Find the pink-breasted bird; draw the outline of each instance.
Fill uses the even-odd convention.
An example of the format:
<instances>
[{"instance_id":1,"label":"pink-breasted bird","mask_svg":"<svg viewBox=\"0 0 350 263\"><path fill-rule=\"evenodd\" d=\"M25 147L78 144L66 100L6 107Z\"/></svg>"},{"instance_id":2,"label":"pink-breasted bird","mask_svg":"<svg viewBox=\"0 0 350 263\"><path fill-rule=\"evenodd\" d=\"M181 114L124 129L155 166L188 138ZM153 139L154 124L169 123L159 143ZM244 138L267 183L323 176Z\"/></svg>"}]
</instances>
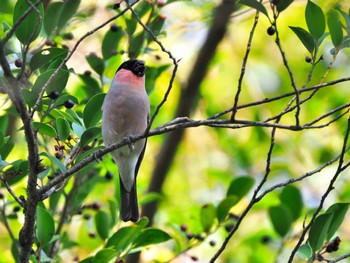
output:
<instances>
[{"instance_id":1,"label":"pink-breasted bird","mask_svg":"<svg viewBox=\"0 0 350 263\"><path fill-rule=\"evenodd\" d=\"M116 73L104 101L102 108L102 134L104 142L107 147L119 141L128 136L143 134L147 128L150 110L149 101L145 88L145 65L143 61L132 59L121 64ZM120 204L120 218L124 221L130 221L137 222L139 219L139 213L137 200L136 179L140 165L144 155L146 144L146 139L142 139L111 152L113 159L118 167L120 179L120 191L121 195Z\"/></svg>"}]
</instances>

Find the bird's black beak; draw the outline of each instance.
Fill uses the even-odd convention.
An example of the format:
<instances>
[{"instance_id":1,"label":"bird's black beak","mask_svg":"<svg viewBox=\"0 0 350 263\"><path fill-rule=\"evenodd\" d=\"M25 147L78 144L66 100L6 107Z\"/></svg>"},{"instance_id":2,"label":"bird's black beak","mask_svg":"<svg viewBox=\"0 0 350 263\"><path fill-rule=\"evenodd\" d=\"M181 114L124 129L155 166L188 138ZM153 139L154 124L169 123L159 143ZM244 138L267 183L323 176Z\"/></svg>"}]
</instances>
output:
<instances>
[{"instance_id":1,"label":"bird's black beak","mask_svg":"<svg viewBox=\"0 0 350 263\"><path fill-rule=\"evenodd\" d=\"M134 65L132 70L134 74L135 74L140 77L144 76L146 68L145 65L144 61L139 60L137 61L136 61Z\"/></svg>"}]
</instances>

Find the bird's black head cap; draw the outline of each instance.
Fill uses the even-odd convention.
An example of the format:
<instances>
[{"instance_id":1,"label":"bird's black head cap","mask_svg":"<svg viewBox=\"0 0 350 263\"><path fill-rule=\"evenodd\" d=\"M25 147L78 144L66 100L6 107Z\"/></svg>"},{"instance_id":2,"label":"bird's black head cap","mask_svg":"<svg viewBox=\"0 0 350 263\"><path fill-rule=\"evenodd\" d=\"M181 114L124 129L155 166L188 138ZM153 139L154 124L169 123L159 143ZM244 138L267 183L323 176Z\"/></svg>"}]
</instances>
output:
<instances>
[{"instance_id":1,"label":"bird's black head cap","mask_svg":"<svg viewBox=\"0 0 350 263\"><path fill-rule=\"evenodd\" d=\"M117 72L122 69L130 70L131 71L136 75L140 77L144 76L146 67L144 61L134 59L130 59L130 60L123 62L118 69Z\"/></svg>"}]
</instances>

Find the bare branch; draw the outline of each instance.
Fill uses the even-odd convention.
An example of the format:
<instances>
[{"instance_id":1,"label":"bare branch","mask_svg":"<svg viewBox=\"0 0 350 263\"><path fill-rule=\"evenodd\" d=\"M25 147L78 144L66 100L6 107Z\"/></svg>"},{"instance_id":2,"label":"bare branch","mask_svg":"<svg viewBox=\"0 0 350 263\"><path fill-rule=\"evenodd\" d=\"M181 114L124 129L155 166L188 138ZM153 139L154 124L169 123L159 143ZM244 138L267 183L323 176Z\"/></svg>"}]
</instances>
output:
<instances>
[{"instance_id":1,"label":"bare branch","mask_svg":"<svg viewBox=\"0 0 350 263\"><path fill-rule=\"evenodd\" d=\"M219 249L212 258L211 257L210 263L214 263L218 258L224 251L228 243L231 239L234 234L238 229L243 220L254 205L257 201L256 197L264 184L265 184L270 173L272 152L273 152L274 147L275 143L275 138L276 128L273 128L271 132L271 136L270 145L267 155L266 165L264 177L255 189L252 197L251 200L248 205L242 213L238 218L233 228L225 239L223 243ZM279 120L275 121L278 122Z\"/></svg>"},{"instance_id":2,"label":"bare branch","mask_svg":"<svg viewBox=\"0 0 350 263\"><path fill-rule=\"evenodd\" d=\"M169 82L168 87L164 95L162 100L158 105L155 110L154 113L150 119L149 124L146 130L146 134L149 131L155 118L158 114L161 108L167 100L172 88L174 82L178 67L178 62L171 52L167 50L164 46L158 39L156 36L148 26L142 22L142 21L136 12L132 9L131 5L127 2L128 8L136 18L139 24L151 35L153 39L159 46L164 53L168 54L169 58L171 59L174 66Z\"/></svg>"},{"instance_id":3,"label":"bare branch","mask_svg":"<svg viewBox=\"0 0 350 263\"><path fill-rule=\"evenodd\" d=\"M243 81L244 75L245 77L245 72L247 63L251 48L254 34L259 20L259 13L260 13L257 9L253 25L249 35L248 41L245 54L243 58L240 75L239 77L237 90L235 95L233 108L231 116L231 118L232 122L235 118L237 112L237 108L240 94L241 92ZM262 1L263 0L259 1L262 2Z\"/></svg>"},{"instance_id":4,"label":"bare branch","mask_svg":"<svg viewBox=\"0 0 350 263\"><path fill-rule=\"evenodd\" d=\"M330 182L327 189L322 196L319 204L316 210L313 214L311 219L309 223L304 227L302 232L297 243L292 251L288 261L288 263L292 263L295 255L304 240L305 236L315 221L318 215L323 207L325 201L329 194L334 188L334 184L343 170L344 156L347 150L347 143L349 135L350 129L350 118L348 118L348 122L347 129L345 134L341 153L339 157L338 166L338 167L334 175L330 181Z\"/></svg>"}]
</instances>

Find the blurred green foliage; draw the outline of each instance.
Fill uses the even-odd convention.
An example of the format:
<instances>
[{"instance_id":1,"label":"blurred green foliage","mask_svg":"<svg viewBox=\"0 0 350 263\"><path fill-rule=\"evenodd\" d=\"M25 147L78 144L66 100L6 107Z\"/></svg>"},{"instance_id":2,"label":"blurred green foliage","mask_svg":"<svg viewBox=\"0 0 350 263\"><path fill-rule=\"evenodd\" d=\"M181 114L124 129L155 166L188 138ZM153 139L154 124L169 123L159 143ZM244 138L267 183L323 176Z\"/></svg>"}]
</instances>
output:
<instances>
[{"instance_id":1,"label":"blurred green foliage","mask_svg":"<svg viewBox=\"0 0 350 263\"><path fill-rule=\"evenodd\" d=\"M166 134L149 138L146 153L138 180L141 204L160 199L154 226L149 227L147 217L133 225L121 223L118 218L119 200L119 183L116 166L108 155L101 161L92 162L58 186L48 199L38 204L34 251L31 262L73 262L110 262L142 250L144 262L162 262L177 257L179 261L195 256L202 262L207 262L219 248L227 235L236 225L242 213L250 204L254 192L266 173L267 153L271 145L271 129L257 125L251 125L243 128L229 129L202 127L187 130L168 175L162 193L147 193L151 173L157 161L156 156ZM44 169L38 176L38 188L42 187L59 175L103 147L101 137L101 108L104 96L119 64L127 58L142 58L147 62L146 84L153 111L163 97L172 71L172 64L153 38L129 11L86 39L65 66L60 66L84 34L112 16L120 13L122 8L112 4L106 7L85 1L69 0L37 5L40 17L32 12L9 40L4 49L13 74L22 74L24 81L22 93L28 108L38 107L32 122L37 133L40 155ZM242 0L230 26L229 32L219 48L202 84L197 104L193 111L193 119L205 119L232 107L241 67L256 9L262 12L255 31L238 105L260 101L293 91L290 78L276 43L281 43L297 87L304 88L349 76L350 17L348 4L323 1L305 2L281 0L274 4ZM241 223L239 229L220 258L221 262L286 262L301 232L304 219L309 220L336 169L336 162L320 172L293 184L271 191L255 204ZM347 123L344 115L349 109L347 81L320 90L309 100L301 105L299 118L302 124L308 123L329 112L320 122L324 127L295 131L287 129L277 129L268 180L260 193L278 184L305 174L328 162L340 154ZM182 84L187 78L197 50L209 24L214 1L140 1L133 9L160 41L164 42L178 59L182 58L172 92L154 122L154 128L171 120ZM5 181L17 196L26 196L25 188L28 171L27 149L20 116L6 94L0 94L0 175L3 182L0 189L0 242L2 246L0 262L17 262L19 232L24 220L23 210L5 188ZM336 187L313 225L295 260L314 260L315 256L322 255L326 258L336 258L346 253L350 247L347 216L350 194L345 173L337 180ZM281 113L292 97L240 108L236 119L260 122ZM2 40L28 8L28 1L2 0L0 7L1 25L0 36ZM281 118L280 125L295 125L295 110ZM341 247L330 254L323 252L335 244L335 235L342 239ZM46 82L54 74L53 80L47 87L41 99L41 92ZM0 82L7 84L3 69L0 69ZM311 93L300 93L300 100L307 98ZM265 31L272 26L275 30L271 35ZM331 112L339 106L344 109Z\"/></svg>"}]
</instances>

